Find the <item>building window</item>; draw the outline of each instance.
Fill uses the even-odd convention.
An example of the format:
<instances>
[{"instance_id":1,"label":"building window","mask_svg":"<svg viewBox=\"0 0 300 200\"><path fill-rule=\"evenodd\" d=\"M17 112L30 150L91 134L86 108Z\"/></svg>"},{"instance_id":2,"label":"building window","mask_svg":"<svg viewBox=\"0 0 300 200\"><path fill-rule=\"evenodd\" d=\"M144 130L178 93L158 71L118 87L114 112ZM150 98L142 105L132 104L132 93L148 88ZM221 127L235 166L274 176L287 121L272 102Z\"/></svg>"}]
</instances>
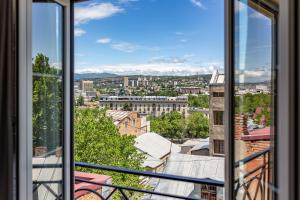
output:
<instances>
[{"instance_id":1,"label":"building window","mask_svg":"<svg viewBox=\"0 0 300 200\"><path fill-rule=\"evenodd\" d=\"M217 154L224 154L224 140L214 140L214 153Z\"/></svg>"},{"instance_id":2,"label":"building window","mask_svg":"<svg viewBox=\"0 0 300 200\"><path fill-rule=\"evenodd\" d=\"M213 97L224 97L224 92L213 92Z\"/></svg>"},{"instance_id":3,"label":"building window","mask_svg":"<svg viewBox=\"0 0 300 200\"><path fill-rule=\"evenodd\" d=\"M206 200L216 200L217 198L217 187L215 186L205 185L201 185L201 199Z\"/></svg>"},{"instance_id":4,"label":"building window","mask_svg":"<svg viewBox=\"0 0 300 200\"><path fill-rule=\"evenodd\" d=\"M213 111L214 126L215 125L223 125L224 113L224 111Z\"/></svg>"}]
</instances>

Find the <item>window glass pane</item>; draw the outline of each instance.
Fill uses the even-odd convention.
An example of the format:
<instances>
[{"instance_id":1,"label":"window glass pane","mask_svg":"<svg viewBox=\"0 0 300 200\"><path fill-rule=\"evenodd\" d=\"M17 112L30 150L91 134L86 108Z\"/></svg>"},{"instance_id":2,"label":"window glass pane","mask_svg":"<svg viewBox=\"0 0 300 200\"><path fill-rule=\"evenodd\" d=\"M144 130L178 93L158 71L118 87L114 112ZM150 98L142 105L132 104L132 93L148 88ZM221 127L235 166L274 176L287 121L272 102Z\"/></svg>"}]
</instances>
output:
<instances>
[{"instance_id":1,"label":"window glass pane","mask_svg":"<svg viewBox=\"0 0 300 200\"><path fill-rule=\"evenodd\" d=\"M271 149L273 142L274 128L273 130L274 114L273 100L275 76L274 72L275 60L275 45L274 41L275 19L274 12L261 2L255 3L252 1L235 1L235 61L234 65L235 79L234 84L235 92L234 96L235 100L234 115L234 127L235 159L236 163L235 172L235 188L237 199L244 199L245 195L248 194L250 199L267 199L271 197L271 188L269 185L273 179L270 163L272 163L272 154Z\"/></svg>"},{"instance_id":2,"label":"window glass pane","mask_svg":"<svg viewBox=\"0 0 300 200\"><path fill-rule=\"evenodd\" d=\"M62 168L63 158L63 103L63 16L63 7L56 3L50 1L40 2L33 2L32 9L32 72L33 76L32 89L33 94L32 99L32 134L33 140L32 157L33 169L32 173L33 185L33 195L34 199L57 199L62 193L62 186L63 172Z\"/></svg>"}]
</instances>

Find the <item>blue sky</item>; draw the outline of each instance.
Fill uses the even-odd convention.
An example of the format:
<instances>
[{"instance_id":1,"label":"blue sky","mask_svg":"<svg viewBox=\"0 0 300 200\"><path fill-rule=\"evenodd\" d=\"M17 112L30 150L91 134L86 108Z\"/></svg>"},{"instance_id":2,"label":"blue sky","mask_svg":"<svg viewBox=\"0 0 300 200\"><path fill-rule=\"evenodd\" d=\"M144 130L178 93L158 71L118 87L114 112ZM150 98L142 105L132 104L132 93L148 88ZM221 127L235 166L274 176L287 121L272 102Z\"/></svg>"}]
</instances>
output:
<instances>
[{"instance_id":1,"label":"blue sky","mask_svg":"<svg viewBox=\"0 0 300 200\"><path fill-rule=\"evenodd\" d=\"M217 68L222 69L224 60L224 12L222 0L117 0L115 1L94 1L78 4L75 10L75 40L76 72L110 72L120 74L127 74L186 75L200 73L209 73Z\"/></svg>"},{"instance_id":2,"label":"blue sky","mask_svg":"<svg viewBox=\"0 0 300 200\"><path fill-rule=\"evenodd\" d=\"M120 0L110 1L98 0L77 4L75 10L75 72L107 72L125 75L139 74L148 75L185 75L211 73L216 69L223 69L224 65L224 9L223 0ZM271 52L271 20L244 4L238 3L236 9L236 76L241 82L252 79L263 80L270 78ZM61 65L62 56L61 51L61 31L60 27L61 17L59 7L54 4L45 4L35 3L33 7L33 57L38 53L43 53L49 57L51 64Z\"/></svg>"}]
</instances>

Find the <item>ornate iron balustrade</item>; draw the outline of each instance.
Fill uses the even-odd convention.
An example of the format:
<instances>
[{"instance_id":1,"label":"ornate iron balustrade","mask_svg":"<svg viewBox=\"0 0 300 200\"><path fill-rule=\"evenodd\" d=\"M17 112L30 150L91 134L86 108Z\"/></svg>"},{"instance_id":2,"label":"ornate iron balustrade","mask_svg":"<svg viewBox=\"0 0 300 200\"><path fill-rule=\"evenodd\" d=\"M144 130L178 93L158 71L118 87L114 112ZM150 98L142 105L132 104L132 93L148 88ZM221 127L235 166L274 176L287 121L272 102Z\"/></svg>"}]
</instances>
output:
<instances>
[{"instance_id":1,"label":"ornate iron balustrade","mask_svg":"<svg viewBox=\"0 0 300 200\"><path fill-rule=\"evenodd\" d=\"M270 150L269 148L259 152L255 153L235 163L235 170L239 170L243 172L241 176L237 177L235 181L235 193L236 199L270 199L271 189L270 179L271 175L270 162ZM203 179L179 176L161 173L158 173L121 168L80 162L76 162L75 165L77 167L95 170L108 171L124 174L129 174L141 177L145 177L185 182L210 187L217 187L224 188L224 182L205 178ZM87 187L83 187L75 190L75 194L78 192L84 192L93 194L103 200L110 199L117 191L126 200L131 198L127 194L127 192L134 192L138 193L164 197L170 197L176 199L198 200L202 198L200 193L199 198L182 196L179 195L138 188L102 182L97 182L82 178L75 178L76 183L84 183L101 187L106 187L111 188L109 193L104 196L96 189L91 189ZM40 186L44 186L56 199L62 199L61 194L56 194L49 185L57 184L61 184L61 181L34 181L34 192L37 191ZM61 164L40 164L32 166L34 168L62 168ZM254 162L255 168L248 170L241 170L241 166L245 167ZM209 196L208 200L215 199L215 197L211 198Z\"/></svg>"},{"instance_id":2,"label":"ornate iron balustrade","mask_svg":"<svg viewBox=\"0 0 300 200\"><path fill-rule=\"evenodd\" d=\"M270 147L264 150L253 154L235 163L235 173L237 174L237 178L235 180L235 199L245 199L250 200L259 199L263 200L266 199L270 199L271 192L270 188L272 188L270 179L271 177L271 167L270 162L271 158Z\"/></svg>"},{"instance_id":3,"label":"ornate iron balustrade","mask_svg":"<svg viewBox=\"0 0 300 200\"><path fill-rule=\"evenodd\" d=\"M115 167L98 165L94 164L84 163L79 162L75 163L76 168L77 167L107 171L111 171L121 173L129 174L144 177L156 178L170 180L175 181L179 181L196 184L204 185L208 185L218 187L224 187L224 182L205 178L202 179L189 177L179 176L161 173L156 173L152 172L142 171L127 169ZM196 200L200 199L201 194L199 194L199 198L183 196L155 191L136 188L130 187L111 184L101 183L96 183L92 181L76 178L75 179L76 182L80 182L99 185L100 186L104 186L112 188L111 192L105 197L101 195L101 194L94 190L90 190L89 188L80 188L79 190L75 190L75 193L80 191L84 191L91 192L102 200L108 200L115 192L119 191L123 198L127 200L130 199L126 193L126 191L135 192L142 194L146 194L164 197L169 197L177 199Z\"/></svg>"}]
</instances>

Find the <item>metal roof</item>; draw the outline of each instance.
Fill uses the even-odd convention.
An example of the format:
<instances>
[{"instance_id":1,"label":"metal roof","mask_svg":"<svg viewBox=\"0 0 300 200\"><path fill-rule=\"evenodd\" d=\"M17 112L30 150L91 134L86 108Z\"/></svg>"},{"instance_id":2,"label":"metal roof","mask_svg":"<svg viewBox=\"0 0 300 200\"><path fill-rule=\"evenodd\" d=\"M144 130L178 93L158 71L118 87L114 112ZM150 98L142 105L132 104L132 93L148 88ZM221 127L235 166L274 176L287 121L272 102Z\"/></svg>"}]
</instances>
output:
<instances>
[{"instance_id":1,"label":"metal roof","mask_svg":"<svg viewBox=\"0 0 300 200\"><path fill-rule=\"evenodd\" d=\"M174 153L169 157L164 173L168 174L198 178L208 178L220 181L224 181L224 158L220 157L202 156L183 154ZM177 181L166 180L160 179L158 182L156 187L154 191L157 192L169 193L171 194L187 196L187 197L193 192L195 188L193 183L188 183ZM153 195L150 199L173 199L171 198L161 197Z\"/></svg>"},{"instance_id":2,"label":"metal roof","mask_svg":"<svg viewBox=\"0 0 300 200\"><path fill-rule=\"evenodd\" d=\"M197 145L201 143L207 143L209 142L209 138L205 138L207 139L192 139L188 140L179 146L184 146L182 147L189 146L193 146Z\"/></svg>"},{"instance_id":3,"label":"metal roof","mask_svg":"<svg viewBox=\"0 0 300 200\"><path fill-rule=\"evenodd\" d=\"M157 134L152 132L148 132L139 136L135 139L135 147L141 151L157 159L160 159L169 154L172 152L180 152L180 147L177 145L171 142L165 138Z\"/></svg>"},{"instance_id":4,"label":"metal roof","mask_svg":"<svg viewBox=\"0 0 300 200\"><path fill-rule=\"evenodd\" d=\"M107 110L106 114L111 117L115 125L119 124L120 121L127 117L128 117L131 112L132 111L127 111L111 110Z\"/></svg>"}]
</instances>

